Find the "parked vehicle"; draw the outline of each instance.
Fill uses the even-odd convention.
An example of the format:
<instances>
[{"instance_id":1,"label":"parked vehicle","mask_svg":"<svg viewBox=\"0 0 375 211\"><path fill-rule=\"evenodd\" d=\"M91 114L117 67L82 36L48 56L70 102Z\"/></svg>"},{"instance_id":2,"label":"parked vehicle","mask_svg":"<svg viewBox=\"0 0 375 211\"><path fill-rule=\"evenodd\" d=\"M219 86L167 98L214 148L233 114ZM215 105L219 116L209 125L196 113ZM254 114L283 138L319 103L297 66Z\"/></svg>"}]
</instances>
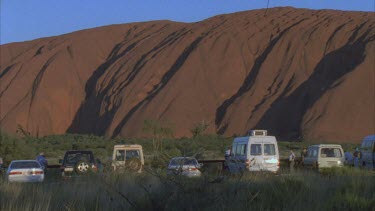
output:
<instances>
[{"instance_id":1,"label":"parked vehicle","mask_svg":"<svg viewBox=\"0 0 375 211\"><path fill-rule=\"evenodd\" d=\"M122 170L126 170L133 171L141 173L144 165L144 159L143 150L141 145L115 145L114 148L112 158L112 167L114 171Z\"/></svg>"},{"instance_id":2,"label":"parked vehicle","mask_svg":"<svg viewBox=\"0 0 375 211\"><path fill-rule=\"evenodd\" d=\"M85 175L89 173L93 173L98 172L100 161L99 159L95 160L94 156L92 152L93 151L85 150L73 150L69 151L65 151L64 159L59 161L61 164L61 173L63 177L78 176Z\"/></svg>"},{"instance_id":3,"label":"parked vehicle","mask_svg":"<svg viewBox=\"0 0 375 211\"><path fill-rule=\"evenodd\" d=\"M344 153L343 149L341 145L333 144L321 144L317 145L313 145L308 147L307 158L306 156L303 162L303 165L307 167L311 167L321 169L319 168L341 167L344 165L345 159Z\"/></svg>"},{"instance_id":4,"label":"parked vehicle","mask_svg":"<svg viewBox=\"0 0 375 211\"><path fill-rule=\"evenodd\" d=\"M191 157L175 157L170 160L167 170L167 175L179 175L189 177L197 177L201 176L201 172L200 169L203 165L204 164L199 164L197 160L195 158Z\"/></svg>"},{"instance_id":5,"label":"parked vehicle","mask_svg":"<svg viewBox=\"0 0 375 211\"><path fill-rule=\"evenodd\" d=\"M33 160L15 160L10 163L10 164L6 173L6 179L10 182L43 182L45 177L44 172L41 165L37 161Z\"/></svg>"},{"instance_id":6,"label":"parked vehicle","mask_svg":"<svg viewBox=\"0 0 375 211\"><path fill-rule=\"evenodd\" d=\"M365 168L374 169L375 169L375 135L370 135L368 136L367 136L363 139L360 150L360 165Z\"/></svg>"},{"instance_id":7,"label":"parked vehicle","mask_svg":"<svg viewBox=\"0 0 375 211\"><path fill-rule=\"evenodd\" d=\"M238 173L242 171L264 171L277 172L279 169L279 153L277 141L274 136L268 136L266 130L251 130L248 136L242 137L238 137L234 138L232 146L231 156L226 161L228 167L231 173Z\"/></svg>"}]
</instances>

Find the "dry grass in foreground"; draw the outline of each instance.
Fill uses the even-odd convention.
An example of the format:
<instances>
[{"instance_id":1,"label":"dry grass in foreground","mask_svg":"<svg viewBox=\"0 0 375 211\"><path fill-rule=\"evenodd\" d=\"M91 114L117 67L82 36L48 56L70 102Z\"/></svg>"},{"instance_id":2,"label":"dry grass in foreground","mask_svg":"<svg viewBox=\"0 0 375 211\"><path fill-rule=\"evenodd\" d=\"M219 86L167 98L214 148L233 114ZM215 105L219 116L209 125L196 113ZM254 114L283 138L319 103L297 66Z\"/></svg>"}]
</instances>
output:
<instances>
[{"instance_id":1,"label":"dry grass in foreground","mask_svg":"<svg viewBox=\"0 0 375 211\"><path fill-rule=\"evenodd\" d=\"M206 176L201 178L193 179L166 176L163 171L150 170L142 174L109 174L97 175L65 181L56 178L41 184L10 184L4 181L0 181L0 210L199 210L244 210L249 209L258 210L371 210L375 205L375 177L373 172L345 168L338 170L330 170L319 174L311 171L279 176L258 173L224 177Z\"/></svg>"}]
</instances>

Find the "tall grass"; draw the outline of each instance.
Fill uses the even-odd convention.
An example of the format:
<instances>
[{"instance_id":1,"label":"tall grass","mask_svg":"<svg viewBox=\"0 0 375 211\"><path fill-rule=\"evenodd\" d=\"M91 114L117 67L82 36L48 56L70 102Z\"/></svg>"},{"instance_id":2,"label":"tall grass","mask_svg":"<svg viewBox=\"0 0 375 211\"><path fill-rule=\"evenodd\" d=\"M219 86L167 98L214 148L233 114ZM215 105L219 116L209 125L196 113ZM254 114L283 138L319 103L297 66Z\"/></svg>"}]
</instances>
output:
<instances>
[{"instance_id":1,"label":"tall grass","mask_svg":"<svg viewBox=\"0 0 375 211\"><path fill-rule=\"evenodd\" d=\"M11 184L4 182L0 182L0 210L245 210L249 209L256 210L373 210L375 206L375 176L373 172L350 169L342 171L333 170L329 173L317 173L309 171L298 171L294 174L277 176L271 174L255 173L230 176L206 175L200 178L190 179L179 177L170 177L160 170L148 170L141 174L128 173L120 174L104 174L64 181L59 179L49 180L42 184Z\"/></svg>"}]
</instances>

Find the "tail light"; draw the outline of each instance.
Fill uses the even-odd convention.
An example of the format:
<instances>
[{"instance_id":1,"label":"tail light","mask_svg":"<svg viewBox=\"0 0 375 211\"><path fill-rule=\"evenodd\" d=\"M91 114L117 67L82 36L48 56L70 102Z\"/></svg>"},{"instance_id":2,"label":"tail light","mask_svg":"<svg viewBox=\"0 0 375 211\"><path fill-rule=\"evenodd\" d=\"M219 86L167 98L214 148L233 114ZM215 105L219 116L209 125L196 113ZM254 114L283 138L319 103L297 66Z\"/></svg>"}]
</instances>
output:
<instances>
[{"instance_id":1,"label":"tail light","mask_svg":"<svg viewBox=\"0 0 375 211\"><path fill-rule=\"evenodd\" d=\"M198 169L196 168L189 168L190 171L194 171Z\"/></svg>"},{"instance_id":2,"label":"tail light","mask_svg":"<svg viewBox=\"0 0 375 211\"><path fill-rule=\"evenodd\" d=\"M245 162L246 166L250 166L250 160L248 159L247 158Z\"/></svg>"},{"instance_id":3,"label":"tail light","mask_svg":"<svg viewBox=\"0 0 375 211\"><path fill-rule=\"evenodd\" d=\"M10 172L9 175L21 175L23 173L21 172Z\"/></svg>"},{"instance_id":4,"label":"tail light","mask_svg":"<svg viewBox=\"0 0 375 211\"><path fill-rule=\"evenodd\" d=\"M37 171L33 172L35 175L39 175L45 173L42 171Z\"/></svg>"},{"instance_id":5,"label":"tail light","mask_svg":"<svg viewBox=\"0 0 375 211\"><path fill-rule=\"evenodd\" d=\"M97 171L98 169L96 165L92 165L92 170Z\"/></svg>"}]
</instances>

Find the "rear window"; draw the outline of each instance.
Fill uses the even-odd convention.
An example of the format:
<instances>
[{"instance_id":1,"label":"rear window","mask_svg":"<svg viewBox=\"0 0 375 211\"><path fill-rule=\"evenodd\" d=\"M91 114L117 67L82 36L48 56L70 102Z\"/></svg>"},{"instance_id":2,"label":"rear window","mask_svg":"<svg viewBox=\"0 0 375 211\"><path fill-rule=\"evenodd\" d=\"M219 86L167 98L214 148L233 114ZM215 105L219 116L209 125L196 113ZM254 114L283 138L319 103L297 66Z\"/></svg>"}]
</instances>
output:
<instances>
[{"instance_id":1,"label":"rear window","mask_svg":"<svg viewBox=\"0 0 375 211\"><path fill-rule=\"evenodd\" d=\"M126 150L126 159L128 160L133 158L137 158L140 159L140 151L138 150Z\"/></svg>"},{"instance_id":2,"label":"rear window","mask_svg":"<svg viewBox=\"0 0 375 211\"><path fill-rule=\"evenodd\" d=\"M275 145L273 144L264 144L264 155L276 155L275 149Z\"/></svg>"},{"instance_id":3,"label":"rear window","mask_svg":"<svg viewBox=\"0 0 375 211\"><path fill-rule=\"evenodd\" d=\"M67 152L64 160L66 164L75 164L80 161L85 160L85 161L94 162L94 158L92 152L88 151L87 152L83 151L81 152Z\"/></svg>"},{"instance_id":4,"label":"rear window","mask_svg":"<svg viewBox=\"0 0 375 211\"><path fill-rule=\"evenodd\" d=\"M115 159L117 161L124 161L125 159L125 150L117 150L115 156L116 154Z\"/></svg>"},{"instance_id":5,"label":"rear window","mask_svg":"<svg viewBox=\"0 0 375 211\"><path fill-rule=\"evenodd\" d=\"M28 162L15 162L11 164L10 168L13 169L21 169L36 168L40 168L40 164L37 162L30 161Z\"/></svg>"},{"instance_id":6,"label":"rear window","mask_svg":"<svg viewBox=\"0 0 375 211\"><path fill-rule=\"evenodd\" d=\"M250 154L253 155L261 155L262 153L262 148L261 144L251 144Z\"/></svg>"},{"instance_id":7,"label":"rear window","mask_svg":"<svg viewBox=\"0 0 375 211\"><path fill-rule=\"evenodd\" d=\"M196 159L172 159L170 163L170 165L174 166L181 165L198 165L198 161L197 163Z\"/></svg>"},{"instance_id":8,"label":"rear window","mask_svg":"<svg viewBox=\"0 0 375 211\"><path fill-rule=\"evenodd\" d=\"M342 154L340 149L338 148L322 148L320 153L320 157L328 157L332 158L337 157L342 157Z\"/></svg>"}]
</instances>

